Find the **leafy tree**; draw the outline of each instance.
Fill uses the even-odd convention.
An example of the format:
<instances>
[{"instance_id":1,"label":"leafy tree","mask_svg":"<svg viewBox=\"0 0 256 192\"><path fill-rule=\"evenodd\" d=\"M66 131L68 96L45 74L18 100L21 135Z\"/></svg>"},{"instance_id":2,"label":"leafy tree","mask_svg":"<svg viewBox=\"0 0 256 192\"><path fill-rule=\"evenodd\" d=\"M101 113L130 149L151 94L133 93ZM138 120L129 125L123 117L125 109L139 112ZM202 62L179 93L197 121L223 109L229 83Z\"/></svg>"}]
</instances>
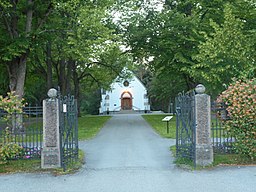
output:
<instances>
[{"instance_id":1,"label":"leafy tree","mask_svg":"<svg viewBox=\"0 0 256 192\"><path fill-rule=\"evenodd\" d=\"M0 20L0 46L0 64L5 64L8 70L9 78L9 87L11 91L15 91L17 95L21 98L24 93L24 85L26 73L26 67L27 60L31 51L31 47L37 35L38 30L42 28L46 21L53 8L52 1L35 1L31 0L13 1L2 0L0 6L1 11Z\"/></svg>"},{"instance_id":2,"label":"leafy tree","mask_svg":"<svg viewBox=\"0 0 256 192\"><path fill-rule=\"evenodd\" d=\"M152 86L159 82L158 86L161 87L161 83L168 79L167 85L173 82L169 77L174 75L180 80L179 84L186 83L185 91L194 88L196 84L201 83L205 84L208 88L209 93L216 95L224 89L224 85L231 81L232 77L240 76L255 77L255 21L252 19L255 14L255 4L251 1L237 0L233 1L215 0L211 1L201 0L187 0L183 1L165 0L163 11L157 11L142 4L132 4L133 14L129 19L125 17L125 22L120 21L118 24L123 32L125 37L125 42L137 61L141 61L140 65L145 66L144 59L153 58L146 65L151 71L153 76L162 77L162 81L156 81L150 84ZM176 90L171 88L173 93ZM166 92L166 99L169 93ZM162 94L166 91L162 90ZM159 98L163 96L158 95Z\"/></svg>"},{"instance_id":3,"label":"leafy tree","mask_svg":"<svg viewBox=\"0 0 256 192\"><path fill-rule=\"evenodd\" d=\"M119 50L120 38L113 29L109 20L108 9L114 2L110 0L98 1L83 1L79 0L57 1L53 0L45 1L30 0L10 1L1 1L0 7L1 11L0 20L0 56L1 72L8 72L9 86L10 90L15 90L20 97L25 96L28 101L35 103L40 103L45 96L48 88L60 86L62 94L73 93L80 102L80 98L81 87L87 86L88 91L91 91L90 86L95 83L98 86L105 86L118 74L125 64L125 56L121 55L121 51ZM6 85L0 84L4 86L3 92L7 91ZM6 76L0 76L4 80ZM24 91L24 83L25 85L25 94Z\"/></svg>"},{"instance_id":4,"label":"leafy tree","mask_svg":"<svg viewBox=\"0 0 256 192\"><path fill-rule=\"evenodd\" d=\"M224 12L224 22L221 26L212 20L211 19L210 25L214 30L214 32L209 34L204 32L205 41L201 42L199 46L199 54L195 57L199 62L192 67L195 69L195 76L202 79L206 80L207 82L211 82L212 86L218 87L222 87L223 84L228 84L231 80L232 77L252 77L255 72L255 50L254 43L252 40L250 32L244 30L244 22L233 14L231 5L226 5Z\"/></svg>"},{"instance_id":5,"label":"leafy tree","mask_svg":"<svg viewBox=\"0 0 256 192\"><path fill-rule=\"evenodd\" d=\"M149 94L151 102L151 106L152 110L162 110L166 112L174 112L172 111L171 110L171 103L174 105L176 95L180 92L182 92L185 88L186 90L186 83L181 76L179 78L179 74L167 75L162 71L154 75L150 84L149 89Z\"/></svg>"}]
</instances>

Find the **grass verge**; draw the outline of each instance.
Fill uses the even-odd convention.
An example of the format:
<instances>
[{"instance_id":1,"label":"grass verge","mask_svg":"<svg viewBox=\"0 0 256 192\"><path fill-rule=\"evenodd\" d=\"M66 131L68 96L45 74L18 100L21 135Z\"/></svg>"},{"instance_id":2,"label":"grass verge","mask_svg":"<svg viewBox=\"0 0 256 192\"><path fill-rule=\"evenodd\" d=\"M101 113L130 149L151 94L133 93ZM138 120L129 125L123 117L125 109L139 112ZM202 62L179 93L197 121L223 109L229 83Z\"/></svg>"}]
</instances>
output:
<instances>
[{"instance_id":1,"label":"grass verge","mask_svg":"<svg viewBox=\"0 0 256 192\"><path fill-rule=\"evenodd\" d=\"M39 159L29 159L12 160L7 162L9 163L5 164L0 164L0 174L19 173L19 172L34 173L43 173L48 172L46 173L51 173L54 175L58 175L71 174L76 172L81 168L84 163L84 152L81 150L79 150L79 158L77 162L67 168L68 169L64 172L62 168L52 169L42 169L41 166L41 160Z\"/></svg>"},{"instance_id":2,"label":"grass verge","mask_svg":"<svg viewBox=\"0 0 256 192\"><path fill-rule=\"evenodd\" d=\"M81 140L85 140L90 139L96 136L97 134L104 125L111 117L112 116L94 116L88 115L86 116L80 117L78 120L78 139Z\"/></svg>"},{"instance_id":3,"label":"grass verge","mask_svg":"<svg viewBox=\"0 0 256 192\"><path fill-rule=\"evenodd\" d=\"M241 155L237 154L214 154L214 161L213 166L224 165L242 165L240 166L247 165L256 165L256 160L253 160L249 158L246 156Z\"/></svg>"},{"instance_id":4,"label":"grass verge","mask_svg":"<svg viewBox=\"0 0 256 192\"><path fill-rule=\"evenodd\" d=\"M142 115L143 118L155 129L158 134L162 136L162 137L175 139L176 137L176 120L175 115L169 122L169 133L167 133L167 122L163 122L162 119L167 116L166 114L162 114L158 115L159 114L156 114L152 115Z\"/></svg>"},{"instance_id":5,"label":"grass verge","mask_svg":"<svg viewBox=\"0 0 256 192\"><path fill-rule=\"evenodd\" d=\"M41 163L40 159L31 159L29 160L21 159L19 160L12 160L7 162L9 163L5 164L1 164L0 167L0 174L4 173L8 173L25 172L35 172L40 169Z\"/></svg>"},{"instance_id":6,"label":"grass verge","mask_svg":"<svg viewBox=\"0 0 256 192\"><path fill-rule=\"evenodd\" d=\"M194 163L191 159L185 158L181 158L176 156L176 147L175 145L170 147L170 152L171 150L172 154L175 158L174 163L179 167L183 169L192 170L196 169L195 168Z\"/></svg>"},{"instance_id":7,"label":"grass verge","mask_svg":"<svg viewBox=\"0 0 256 192\"><path fill-rule=\"evenodd\" d=\"M174 162L178 167L190 170L198 170L216 167L217 166L241 166L256 165L256 161L251 159L246 156L244 156L237 154L214 154L214 160L213 164L210 165L205 167L200 166L196 166L195 168L194 162L190 159L186 158L182 158L176 157L176 146L171 146L170 149L172 153L175 158L175 160Z\"/></svg>"}]
</instances>

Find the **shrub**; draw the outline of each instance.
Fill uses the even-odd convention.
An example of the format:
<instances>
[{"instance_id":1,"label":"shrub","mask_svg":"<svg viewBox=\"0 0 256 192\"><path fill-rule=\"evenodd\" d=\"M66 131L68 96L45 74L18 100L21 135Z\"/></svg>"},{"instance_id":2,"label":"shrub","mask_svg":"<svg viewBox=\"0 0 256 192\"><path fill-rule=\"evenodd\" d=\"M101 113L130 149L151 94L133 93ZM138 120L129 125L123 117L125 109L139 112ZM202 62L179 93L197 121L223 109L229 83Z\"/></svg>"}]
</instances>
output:
<instances>
[{"instance_id":1,"label":"shrub","mask_svg":"<svg viewBox=\"0 0 256 192\"><path fill-rule=\"evenodd\" d=\"M227 90L226 90L219 96L218 100L225 103L227 106L227 110L229 118L225 122L224 124L228 134L229 134L235 138L234 146L237 153L249 156L252 160L256 158L256 79L252 79L250 80L240 80L236 81L229 86Z\"/></svg>"},{"instance_id":2,"label":"shrub","mask_svg":"<svg viewBox=\"0 0 256 192\"><path fill-rule=\"evenodd\" d=\"M22 157L24 154L24 148L18 145L13 142L14 140L12 134L12 128L16 128L19 122L20 124L22 123L17 120L20 120L18 115L16 114L20 114L22 111L23 104L24 100L19 98L15 93L16 92L9 92L6 97L4 97L0 95L0 109L5 111L8 114L0 118L6 122L6 127L4 132L3 130L0 140L0 164L7 163L8 160L15 159Z\"/></svg>"},{"instance_id":3,"label":"shrub","mask_svg":"<svg viewBox=\"0 0 256 192\"><path fill-rule=\"evenodd\" d=\"M12 143L8 143L0 147L0 165L2 162L2 164L7 162L7 160L11 160L20 158L24 156L24 152L25 152L23 148L24 147L19 146L18 144Z\"/></svg>"},{"instance_id":4,"label":"shrub","mask_svg":"<svg viewBox=\"0 0 256 192\"><path fill-rule=\"evenodd\" d=\"M20 113L22 113L22 107L24 107L24 99L20 99L16 94L15 96L15 92L8 92L6 97L4 97L0 95L0 109L4 110L5 111L9 114Z\"/></svg>"}]
</instances>

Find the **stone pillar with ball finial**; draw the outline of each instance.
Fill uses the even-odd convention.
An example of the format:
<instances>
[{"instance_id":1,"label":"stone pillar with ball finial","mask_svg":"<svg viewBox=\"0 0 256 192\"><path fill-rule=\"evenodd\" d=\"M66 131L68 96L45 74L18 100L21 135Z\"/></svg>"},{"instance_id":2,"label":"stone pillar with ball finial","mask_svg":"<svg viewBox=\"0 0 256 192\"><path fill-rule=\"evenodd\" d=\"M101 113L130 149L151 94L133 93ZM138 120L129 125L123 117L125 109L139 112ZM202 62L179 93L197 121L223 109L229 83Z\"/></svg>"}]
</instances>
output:
<instances>
[{"instance_id":1,"label":"stone pillar with ball finial","mask_svg":"<svg viewBox=\"0 0 256 192\"><path fill-rule=\"evenodd\" d=\"M57 97L57 90L52 88L48 92L48 94L49 98L44 100L43 103L43 148L41 156L41 167L49 169L50 168L57 168L61 167L60 145L59 137L59 101Z\"/></svg>"},{"instance_id":2,"label":"stone pillar with ball finial","mask_svg":"<svg viewBox=\"0 0 256 192\"><path fill-rule=\"evenodd\" d=\"M212 164L213 162L213 149L211 141L211 111L210 96L204 93L205 91L205 86L201 84L200 84L196 86L195 91L196 92L195 99L195 108L196 130L196 161L196 165L202 166L206 166Z\"/></svg>"}]
</instances>

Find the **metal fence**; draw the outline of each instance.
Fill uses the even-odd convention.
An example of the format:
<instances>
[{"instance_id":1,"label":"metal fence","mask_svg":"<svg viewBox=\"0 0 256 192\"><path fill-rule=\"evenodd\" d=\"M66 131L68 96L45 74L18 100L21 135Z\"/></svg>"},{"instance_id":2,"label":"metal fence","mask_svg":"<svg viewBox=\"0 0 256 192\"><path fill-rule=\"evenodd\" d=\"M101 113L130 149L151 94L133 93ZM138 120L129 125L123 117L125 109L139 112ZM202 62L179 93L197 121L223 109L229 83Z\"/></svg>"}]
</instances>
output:
<instances>
[{"instance_id":1,"label":"metal fence","mask_svg":"<svg viewBox=\"0 0 256 192\"><path fill-rule=\"evenodd\" d=\"M6 144L9 143L16 143L24 148L24 158L40 158L41 154L43 135L43 110L41 106L28 106L23 108L22 113L9 114L3 110L0 110L0 143Z\"/></svg>"},{"instance_id":2,"label":"metal fence","mask_svg":"<svg viewBox=\"0 0 256 192\"><path fill-rule=\"evenodd\" d=\"M226 107L225 103L220 103L215 101L211 103L211 121L212 123L211 128L212 142L213 148L215 153L233 153L234 151L233 145L235 141L235 139L229 135L224 126L225 121L229 120L229 118L227 114Z\"/></svg>"}]
</instances>

